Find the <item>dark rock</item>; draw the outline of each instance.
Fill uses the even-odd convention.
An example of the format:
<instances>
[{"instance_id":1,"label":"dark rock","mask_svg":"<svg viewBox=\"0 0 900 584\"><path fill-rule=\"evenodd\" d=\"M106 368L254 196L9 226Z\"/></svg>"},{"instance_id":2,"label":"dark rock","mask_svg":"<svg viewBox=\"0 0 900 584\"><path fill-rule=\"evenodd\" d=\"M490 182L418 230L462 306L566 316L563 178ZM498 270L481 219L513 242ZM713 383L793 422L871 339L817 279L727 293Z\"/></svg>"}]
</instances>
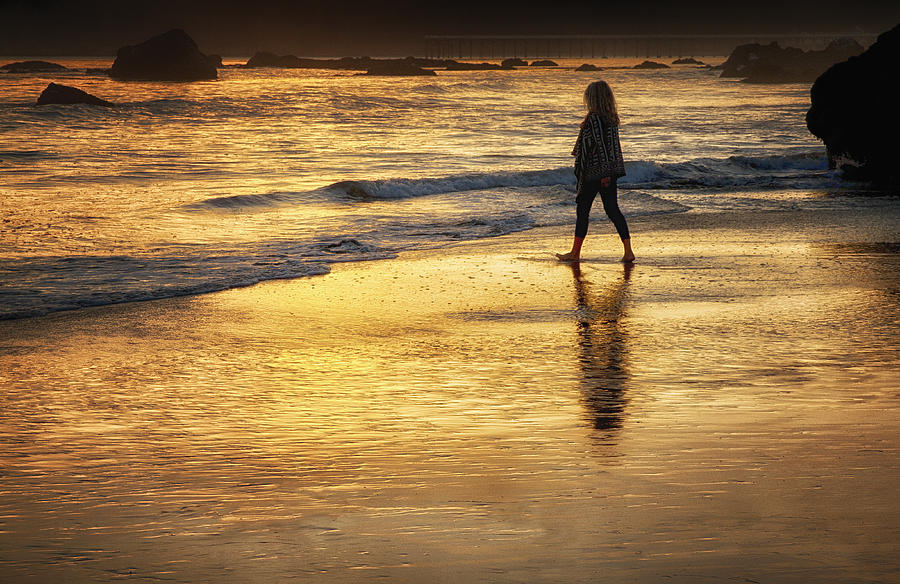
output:
<instances>
[{"instance_id":1,"label":"dark rock","mask_svg":"<svg viewBox=\"0 0 900 584\"><path fill-rule=\"evenodd\" d=\"M113 103L94 96L80 89L54 83L50 83L43 91L37 99L36 105L63 104L87 104L108 107L114 107Z\"/></svg>"},{"instance_id":2,"label":"dark rock","mask_svg":"<svg viewBox=\"0 0 900 584\"><path fill-rule=\"evenodd\" d=\"M84 73L88 75L108 75L110 70L111 69L105 68L85 68Z\"/></svg>"},{"instance_id":3,"label":"dark rock","mask_svg":"<svg viewBox=\"0 0 900 584\"><path fill-rule=\"evenodd\" d=\"M602 71L602 68L592 64L584 63L575 69L575 71Z\"/></svg>"},{"instance_id":4,"label":"dark rock","mask_svg":"<svg viewBox=\"0 0 900 584\"><path fill-rule=\"evenodd\" d=\"M459 62L451 59L438 59L422 58L409 56L405 58L407 61L420 67L432 68L447 67Z\"/></svg>"},{"instance_id":5,"label":"dark rock","mask_svg":"<svg viewBox=\"0 0 900 584\"><path fill-rule=\"evenodd\" d=\"M377 59L366 56L361 57L343 57L337 60L317 59L304 59L304 68L321 68L347 70L354 70L367 71ZM410 61L404 59L403 61L410 65ZM389 61L396 62L401 62L395 59Z\"/></svg>"},{"instance_id":6,"label":"dark rock","mask_svg":"<svg viewBox=\"0 0 900 584\"><path fill-rule=\"evenodd\" d=\"M490 70L501 70L505 68L500 65L492 63L461 63L456 61L446 64L446 70L451 71L467 71Z\"/></svg>"},{"instance_id":7,"label":"dark rock","mask_svg":"<svg viewBox=\"0 0 900 584\"><path fill-rule=\"evenodd\" d=\"M243 67L249 68L262 67L285 68L300 68L366 71L374 60L369 57L343 57L339 59L324 59L302 58L292 55L279 55L269 52L256 52Z\"/></svg>"},{"instance_id":8,"label":"dark rock","mask_svg":"<svg viewBox=\"0 0 900 584\"><path fill-rule=\"evenodd\" d=\"M852 39L839 39L829 44L826 49L818 51L805 51L792 47L781 48L776 41L765 46L754 43L736 47L730 56L722 65L721 77L740 77L751 83L776 83L811 82L824 72L830 65L860 53L864 49Z\"/></svg>"},{"instance_id":9,"label":"dark rock","mask_svg":"<svg viewBox=\"0 0 900 584\"><path fill-rule=\"evenodd\" d=\"M442 67L465 66L451 59L426 59L418 57L406 57L402 59L374 59L370 57L342 57L338 59L312 59L287 55L279 55L265 51L255 53L242 67L277 67L295 69L331 69L345 71L367 71L373 67L386 69L395 68L399 70L405 68ZM495 69L500 66L488 64L490 68Z\"/></svg>"},{"instance_id":10,"label":"dark rock","mask_svg":"<svg viewBox=\"0 0 900 584\"><path fill-rule=\"evenodd\" d=\"M250 57L244 66L248 68L267 67L273 67L278 66L278 56L273 53L265 51L258 51Z\"/></svg>"},{"instance_id":11,"label":"dark rock","mask_svg":"<svg viewBox=\"0 0 900 584\"><path fill-rule=\"evenodd\" d=\"M293 68L298 68L302 66L303 60L293 55L285 55L281 56L270 52L256 52L247 62L245 66L249 68L266 67Z\"/></svg>"},{"instance_id":12,"label":"dark rock","mask_svg":"<svg viewBox=\"0 0 900 584\"><path fill-rule=\"evenodd\" d=\"M557 63L551 60L538 60L531 62L530 66L550 67L554 67L559 65Z\"/></svg>"},{"instance_id":13,"label":"dark rock","mask_svg":"<svg viewBox=\"0 0 900 584\"><path fill-rule=\"evenodd\" d=\"M703 62L690 57L686 58L681 58L673 60L671 64L678 65L705 65Z\"/></svg>"},{"instance_id":14,"label":"dark rock","mask_svg":"<svg viewBox=\"0 0 900 584\"><path fill-rule=\"evenodd\" d=\"M727 78L747 77L759 63L773 63L793 59L804 52L798 48L781 48L776 41L766 45L755 43L740 45L735 48L725 62L720 65L722 72L720 77Z\"/></svg>"},{"instance_id":15,"label":"dark rock","mask_svg":"<svg viewBox=\"0 0 900 584\"><path fill-rule=\"evenodd\" d=\"M0 70L5 70L11 73L33 72L56 71L63 71L68 69L60 64L45 61L33 60L31 61L14 62L0 66Z\"/></svg>"},{"instance_id":16,"label":"dark rock","mask_svg":"<svg viewBox=\"0 0 900 584\"><path fill-rule=\"evenodd\" d=\"M835 168L842 160L845 176L859 178L894 187L900 186L900 141L896 138L900 132L900 111L897 106L897 64L900 60L900 24L879 36L876 42L863 53L831 66L815 81L810 92L811 106L806 115L807 126L810 132L824 141L831 166Z\"/></svg>"},{"instance_id":17,"label":"dark rock","mask_svg":"<svg viewBox=\"0 0 900 584\"><path fill-rule=\"evenodd\" d=\"M419 58L410 56L400 59L374 59L368 56L358 57L343 57L336 59L301 58L293 55L279 55L269 52L257 52L241 67L248 68L261 67L294 68L367 71L373 67L416 67L435 68L452 66L459 63L453 60Z\"/></svg>"},{"instance_id":18,"label":"dark rock","mask_svg":"<svg viewBox=\"0 0 900 584\"><path fill-rule=\"evenodd\" d=\"M218 68L223 67L223 64L221 55L214 54L206 55L207 61L214 67Z\"/></svg>"},{"instance_id":19,"label":"dark rock","mask_svg":"<svg viewBox=\"0 0 900 584\"><path fill-rule=\"evenodd\" d=\"M667 69L671 67L662 63L646 60L632 68L637 69Z\"/></svg>"},{"instance_id":20,"label":"dark rock","mask_svg":"<svg viewBox=\"0 0 900 584\"><path fill-rule=\"evenodd\" d=\"M522 59L518 58L506 58L501 63L501 67L506 68L512 68L522 66L528 66L528 62Z\"/></svg>"},{"instance_id":21,"label":"dark rock","mask_svg":"<svg viewBox=\"0 0 900 584\"><path fill-rule=\"evenodd\" d=\"M435 76L436 74L433 70L422 68L405 60L373 60L365 74L366 75L393 76Z\"/></svg>"},{"instance_id":22,"label":"dark rock","mask_svg":"<svg viewBox=\"0 0 900 584\"><path fill-rule=\"evenodd\" d=\"M193 39L180 29L174 29L137 45L123 47L118 50L116 59L110 71L110 77L122 80L182 81L212 80L217 79L217 70L199 49Z\"/></svg>"}]
</instances>

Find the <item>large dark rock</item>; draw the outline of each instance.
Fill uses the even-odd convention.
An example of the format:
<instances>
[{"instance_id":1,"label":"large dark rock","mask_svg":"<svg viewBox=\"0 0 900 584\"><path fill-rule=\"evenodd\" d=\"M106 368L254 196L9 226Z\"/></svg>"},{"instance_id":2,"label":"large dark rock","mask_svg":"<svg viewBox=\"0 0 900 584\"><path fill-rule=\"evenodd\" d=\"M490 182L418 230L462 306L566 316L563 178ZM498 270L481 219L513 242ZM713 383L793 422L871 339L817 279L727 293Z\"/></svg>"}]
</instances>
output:
<instances>
[{"instance_id":1,"label":"large dark rock","mask_svg":"<svg viewBox=\"0 0 900 584\"><path fill-rule=\"evenodd\" d=\"M0 66L0 70L4 70L13 73L35 72L58 71L63 71L68 69L60 64L45 61L35 60L28 61L14 62Z\"/></svg>"},{"instance_id":2,"label":"large dark rock","mask_svg":"<svg viewBox=\"0 0 900 584\"><path fill-rule=\"evenodd\" d=\"M113 103L94 96L78 88L62 85L54 83L50 83L43 91L37 99L36 105L63 104L87 104L108 107L114 107Z\"/></svg>"},{"instance_id":3,"label":"large dark rock","mask_svg":"<svg viewBox=\"0 0 900 584\"><path fill-rule=\"evenodd\" d=\"M668 65L648 60L646 60L632 68L637 69L666 69L670 68Z\"/></svg>"},{"instance_id":4,"label":"large dark rock","mask_svg":"<svg viewBox=\"0 0 900 584\"><path fill-rule=\"evenodd\" d=\"M691 57L685 58L679 58L672 61L672 65L704 65L704 63Z\"/></svg>"},{"instance_id":5,"label":"large dark rock","mask_svg":"<svg viewBox=\"0 0 900 584\"><path fill-rule=\"evenodd\" d=\"M602 71L602 68L597 66L593 64L584 63L575 69L575 71Z\"/></svg>"},{"instance_id":6,"label":"large dark rock","mask_svg":"<svg viewBox=\"0 0 900 584\"><path fill-rule=\"evenodd\" d=\"M897 100L897 76L900 59L900 24L879 36L876 42L863 53L831 66L816 80L811 89L811 106L805 117L809 131L824 141L832 168L842 162L845 171L853 176L896 187L900 182L900 142L897 137L900 132L900 111Z\"/></svg>"},{"instance_id":7,"label":"large dark rock","mask_svg":"<svg viewBox=\"0 0 900 584\"><path fill-rule=\"evenodd\" d=\"M266 67L293 68L298 68L303 66L303 60L293 55L277 55L270 52L262 51L254 54L247 62L245 66L249 68Z\"/></svg>"},{"instance_id":8,"label":"large dark rock","mask_svg":"<svg viewBox=\"0 0 900 584\"><path fill-rule=\"evenodd\" d=\"M815 79L831 65L860 53L864 48L852 39L838 39L829 44L827 48L819 51L805 51L792 47L780 47L776 41L765 46L754 43L736 47L730 56L722 65L721 77L740 77L750 83L777 83L810 82Z\"/></svg>"},{"instance_id":9,"label":"large dark rock","mask_svg":"<svg viewBox=\"0 0 900 584\"><path fill-rule=\"evenodd\" d=\"M217 54L207 54L206 57L209 63L214 67L218 68L223 67L222 56Z\"/></svg>"},{"instance_id":10,"label":"large dark rock","mask_svg":"<svg viewBox=\"0 0 900 584\"><path fill-rule=\"evenodd\" d=\"M719 77L728 78L741 78L749 76L758 64L773 63L793 59L804 51L791 47L782 48L776 41L766 45L752 43L737 46L731 53L726 61L719 66L722 71Z\"/></svg>"},{"instance_id":11,"label":"large dark rock","mask_svg":"<svg viewBox=\"0 0 900 584\"><path fill-rule=\"evenodd\" d=\"M481 63L464 63L453 61L445 65L446 70L451 71L470 71L493 70L513 69L509 67L504 68L501 64L483 62Z\"/></svg>"},{"instance_id":12,"label":"large dark rock","mask_svg":"<svg viewBox=\"0 0 900 584\"><path fill-rule=\"evenodd\" d=\"M546 60L537 60L532 62L529 66L548 67L555 67L559 64L553 61L545 59Z\"/></svg>"},{"instance_id":13,"label":"large dark rock","mask_svg":"<svg viewBox=\"0 0 900 584\"><path fill-rule=\"evenodd\" d=\"M528 62L522 59L518 58L506 58L501 63L501 67L506 68L512 68L522 66L528 66Z\"/></svg>"},{"instance_id":14,"label":"large dark rock","mask_svg":"<svg viewBox=\"0 0 900 584\"><path fill-rule=\"evenodd\" d=\"M116 79L125 80L179 81L217 80L217 70L199 49L193 39L180 29L174 29L137 45L123 47L118 50L116 59L110 71L110 76Z\"/></svg>"}]
</instances>

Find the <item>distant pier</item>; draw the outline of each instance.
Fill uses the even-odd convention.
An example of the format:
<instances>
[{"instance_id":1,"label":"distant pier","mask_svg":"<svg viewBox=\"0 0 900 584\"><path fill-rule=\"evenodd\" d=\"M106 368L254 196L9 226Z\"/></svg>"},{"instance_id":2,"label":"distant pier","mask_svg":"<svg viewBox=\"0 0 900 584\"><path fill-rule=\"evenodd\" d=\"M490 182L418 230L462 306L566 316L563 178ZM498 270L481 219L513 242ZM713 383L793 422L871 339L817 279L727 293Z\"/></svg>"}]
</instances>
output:
<instances>
[{"instance_id":1,"label":"distant pier","mask_svg":"<svg viewBox=\"0 0 900 584\"><path fill-rule=\"evenodd\" d=\"M428 58L460 59L547 58L589 58L622 57L649 58L711 56L728 56L736 46L751 43L767 44L775 41L784 47L790 46L807 50L824 49L831 41L841 38L852 38L866 48L876 40L877 33L811 34L796 33L740 35L564 35L517 36L513 35L431 35L425 37L425 53Z\"/></svg>"}]
</instances>

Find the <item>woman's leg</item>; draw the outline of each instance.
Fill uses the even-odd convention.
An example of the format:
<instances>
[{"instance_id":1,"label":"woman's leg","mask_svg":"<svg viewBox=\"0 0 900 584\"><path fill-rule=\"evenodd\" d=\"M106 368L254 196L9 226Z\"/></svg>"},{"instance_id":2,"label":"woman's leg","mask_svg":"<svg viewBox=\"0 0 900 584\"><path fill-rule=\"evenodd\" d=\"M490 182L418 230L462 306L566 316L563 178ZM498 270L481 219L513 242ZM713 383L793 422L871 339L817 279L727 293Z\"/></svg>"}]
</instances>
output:
<instances>
[{"instance_id":1,"label":"woman's leg","mask_svg":"<svg viewBox=\"0 0 900 584\"><path fill-rule=\"evenodd\" d=\"M576 218L575 237L583 240L586 236L588 229L591 208L599 189L599 181L595 182L586 182L579 185L578 191L576 197Z\"/></svg>"},{"instance_id":2,"label":"woman's leg","mask_svg":"<svg viewBox=\"0 0 900 584\"><path fill-rule=\"evenodd\" d=\"M565 254L556 254L558 259L565 261L577 261L580 257L580 253L584 239L587 233L590 213L591 208L599 188L599 182L585 182L579 181L577 189L576 202L576 223L575 234L571 250Z\"/></svg>"},{"instance_id":3,"label":"woman's leg","mask_svg":"<svg viewBox=\"0 0 900 584\"><path fill-rule=\"evenodd\" d=\"M617 198L617 183L616 179L612 179L608 187L603 187L599 190L605 212L614 225L623 243L624 253L622 261L627 262L633 261L635 257L631 247L630 236L627 222L618 205Z\"/></svg>"}]
</instances>

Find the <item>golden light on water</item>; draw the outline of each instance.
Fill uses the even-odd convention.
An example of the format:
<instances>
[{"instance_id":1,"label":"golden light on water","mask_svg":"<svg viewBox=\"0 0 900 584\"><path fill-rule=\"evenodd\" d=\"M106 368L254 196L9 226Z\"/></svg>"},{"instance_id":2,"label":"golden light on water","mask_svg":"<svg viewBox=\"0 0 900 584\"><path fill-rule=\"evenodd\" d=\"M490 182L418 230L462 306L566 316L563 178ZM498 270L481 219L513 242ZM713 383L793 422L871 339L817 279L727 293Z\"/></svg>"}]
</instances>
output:
<instances>
[{"instance_id":1,"label":"golden light on water","mask_svg":"<svg viewBox=\"0 0 900 584\"><path fill-rule=\"evenodd\" d=\"M597 214L578 270L552 258L571 241L569 184L477 185L486 176L567 167L585 76L568 71L480 73L397 80L322 73L225 70L222 82L180 86L88 80L84 88L123 104L111 113L75 113L69 133L35 135L33 164L14 166L18 187L8 195L0 259L11 260L38 299L68 284L79 297L119 303L0 323L0 580L93 582L123 578L192 581L451 581L542 582L633 581L635 574L691 582L691 574L758 581L884 580L896 562L889 550L897 523L896 276L894 211L874 205L847 211L831 192L765 186L768 208L755 207L753 187L678 182L621 187L639 260L633 268L616 263L621 244ZM805 108L805 90L731 84L685 71L651 77L610 69L620 98L632 176L650 177L676 166L714 167L710 157L740 137L765 143L772 123L784 123L789 148L810 148L811 138L787 122ZM136 290L174 297L149 302L126 302ZM822 174L811 155L801 160L814 180ZM261 102L280 113L260 121ZM92 147L78 165L60 162ZM15 90L28 97L43 79ZM321 190L355 180L356 189Z\"/></svg>"}]
</instances>

